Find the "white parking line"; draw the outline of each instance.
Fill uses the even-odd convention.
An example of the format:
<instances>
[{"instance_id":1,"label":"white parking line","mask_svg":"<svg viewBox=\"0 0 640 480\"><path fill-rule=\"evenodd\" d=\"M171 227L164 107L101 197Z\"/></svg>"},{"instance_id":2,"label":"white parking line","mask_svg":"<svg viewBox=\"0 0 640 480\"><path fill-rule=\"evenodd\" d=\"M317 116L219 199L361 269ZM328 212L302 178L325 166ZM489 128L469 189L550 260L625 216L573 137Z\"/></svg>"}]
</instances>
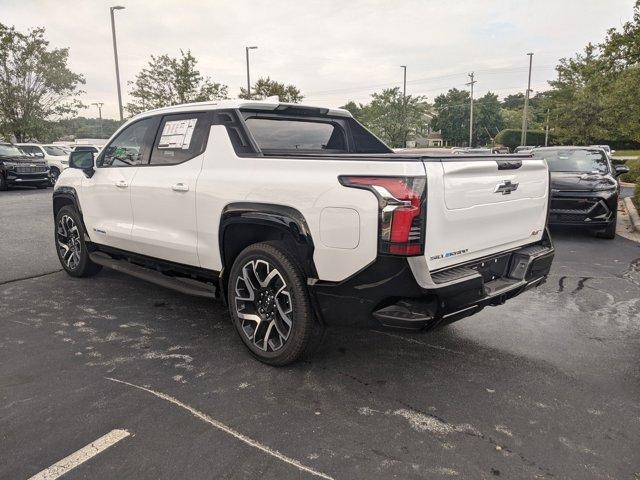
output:
<instances>
[{"instance_id":1,"label":"white parking line","mask_svg":"<svg viewBox=\"0 0 640 480\"><path fill-rule=\"evenodd\" d=\"M48 468L29 478L28 480L53 480L58 478L83 463L130 435L130 433L126 430L115 429L79 450L64 458Z\"/></svg>"},{"instance_id":2,"label":"white parking line","mask_svg":"<svg viewBox=\"0 0 640 480\"><path fill-rule=\"evenodd\" d=\"M187 411L197 418L232 436L248 445L264 452L278 459L312 475L328 480L334 480L333 477L318 471L310 467L304 465L300 462L254 440L216 420L206 414L195 409L166 394L141 386L124 381L109 377L104 377L108 380L129 386L149 393L159 398L178 406Z\"/></svg>"}]
</instances>

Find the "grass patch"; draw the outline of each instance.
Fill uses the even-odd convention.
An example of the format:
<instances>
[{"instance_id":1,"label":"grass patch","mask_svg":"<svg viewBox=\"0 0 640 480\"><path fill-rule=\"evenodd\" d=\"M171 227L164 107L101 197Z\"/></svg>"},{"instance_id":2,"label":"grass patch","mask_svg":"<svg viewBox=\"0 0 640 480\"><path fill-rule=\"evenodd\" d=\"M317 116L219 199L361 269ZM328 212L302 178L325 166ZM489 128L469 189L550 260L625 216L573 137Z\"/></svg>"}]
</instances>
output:
<instances>
[{"instance_id":1,"label":"grass patch","mask_svg":"<svg viewBox=\"0 0 640 480\"><path fill-rule=\"evenodd\" d=\"M628 160L623 164L630 168L629 173L623 175L619 178L625 182L636 183L636 184L640 183L640 159L635 160ZM636 193L640 192L640 188L636 189Z\"/></svg>"},{"instance_id":2,"label":"grass patch","mask_svg":"<svg viewBox=\"0 0 640 480\"><path fill-rule=\"evenodd\" d=\"M614 156L613 154L614 157L623 156L632 156L639 157L636 159L640 159L640 150L616 150Z\"/></svg>"}]
</instances>

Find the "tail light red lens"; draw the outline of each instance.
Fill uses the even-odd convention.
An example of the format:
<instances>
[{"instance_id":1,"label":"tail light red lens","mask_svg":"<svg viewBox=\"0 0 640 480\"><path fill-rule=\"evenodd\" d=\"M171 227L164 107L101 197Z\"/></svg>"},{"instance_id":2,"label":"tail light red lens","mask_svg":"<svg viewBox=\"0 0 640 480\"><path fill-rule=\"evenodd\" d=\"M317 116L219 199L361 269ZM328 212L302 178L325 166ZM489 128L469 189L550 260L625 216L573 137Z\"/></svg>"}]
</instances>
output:
<instances>
[{"instance_id":1,"label":"tail light red lens","mask_svg":"<svg viewBox=\"0 0 640 480\"><path fill-rule=\"evenodd\" d=\"M357 176L342 176L338 178L343 186L365 189L374 193L378 199L379 205L379 252L393 255L410 256L421 255L424 250L424 227L426 203L426 177L379 177Z\"/></svg>"}]
</instances>

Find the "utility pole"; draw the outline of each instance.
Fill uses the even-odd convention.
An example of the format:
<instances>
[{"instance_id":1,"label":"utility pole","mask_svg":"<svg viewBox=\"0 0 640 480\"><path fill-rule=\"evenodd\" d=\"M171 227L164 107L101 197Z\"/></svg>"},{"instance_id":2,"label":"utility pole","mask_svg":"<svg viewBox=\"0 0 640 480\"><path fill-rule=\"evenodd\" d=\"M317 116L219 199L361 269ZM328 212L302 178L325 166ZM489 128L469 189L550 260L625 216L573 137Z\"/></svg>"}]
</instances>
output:
<instances>
[{"instance_id":1,"label":"utility pole","mask_svg":"<svg viewBox=\"0 0 640 480\"><path fill-rule=\"evenodd\" d=\"M407 67L408 66L404 65L399 66L403 69L403 120L404 128L405 132L403 137L404 143L403 148L406 148L407 144L407 124L406 119L407 121L406 108L406 81Z\"/></svg>"},{"instance_id":2,"label":"utility pole","mask_svg":"<svg viewBox=\"0 0 640 480\"><path fill-rule=\"evenodd\" d=\"M545 138L545 147L549 146L548 145L549 127L549 109L547 109L546 121Z\"/></svg>"},{"instance_id":3,"label":"utility pole","mask_svg":"<svg viewBox=\"0 0 640 480\"><path fill-rule=\"evenodd\" d=\"M95 102L91 104L94 105L98 108L99 114L99 138L102 138L102 122L101 109L104 104L103 102Z\"/></svg>"},{"instance_id":4,"label":"utility pole","mask_svg":"<svg viewBox=\"0 0 640 480\"><path fill-rule=\"evenodd\" d=\"M527 117L528 112L529 96L531 91L530 87L531 85L531 81L532 61L533 53L526 53L529 57L529 65L528 82L527 89L525 95L525 101L524 105L522 126L521 139L521 144L522 146L526 145L527 137L527 130L528 126Z\"/></svg>"},{"instance_id":5,"label":"utility pole","mask_svg":"<svg viewBox=\"0 0 640 480\"><path fill-rule=\"evenodd\" d=\"M122 6L114 6L110 8L110 14L112 34L114 55L116 76L117 85L117 89L119 109L120 121L123 121L123 109L121 91L119 70L119 66L117 48L116 36L114 18L114 11L126 8Z\"/></svg>"},{"instance_id":6,"label":"utility pole","mask_svg":"<svg viewBox=\"0 0 640 480\"><path fill-rule=\"evenodd\" d=\"M250 77L249 56L249 50L255 49L259 48L256 46L252 46L248 47L245 47L246 59L247 84L247 95L248 99L251 99L251 94Z\"/></svg>"},{"instance_id":7,"label":"utility pole","mask_svg":"<svg viewBox=\"0 0 640 480\"><path fill-rule=\"evenodd\" d=\"M465 85L470 85L470 114L469 137L469 147L472 147L473 129L473 107L474 95L473 97L474 84L478 82L474 80L474 71L467 75L470 77L470 82Z\"/></svg>"}]
</instances>

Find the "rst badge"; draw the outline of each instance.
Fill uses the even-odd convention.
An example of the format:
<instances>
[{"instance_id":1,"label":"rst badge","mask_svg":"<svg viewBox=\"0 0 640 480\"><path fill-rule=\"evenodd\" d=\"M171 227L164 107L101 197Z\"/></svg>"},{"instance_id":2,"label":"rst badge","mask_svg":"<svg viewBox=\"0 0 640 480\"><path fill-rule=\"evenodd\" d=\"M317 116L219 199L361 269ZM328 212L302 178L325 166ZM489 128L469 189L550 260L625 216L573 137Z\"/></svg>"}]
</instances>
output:
<instances>
[{"instance_id":1,"label":"rst badge","mask_svg":"<svg viewBox=\"0 0 640 480\"><path fill-rule=\"evenodd\" d=\"M517 190L519 184L517 181L505 180L500 182L495 186L494 193L502 193L502 195L506 195L512 192Z\"/></svg>"}]
</instances>

